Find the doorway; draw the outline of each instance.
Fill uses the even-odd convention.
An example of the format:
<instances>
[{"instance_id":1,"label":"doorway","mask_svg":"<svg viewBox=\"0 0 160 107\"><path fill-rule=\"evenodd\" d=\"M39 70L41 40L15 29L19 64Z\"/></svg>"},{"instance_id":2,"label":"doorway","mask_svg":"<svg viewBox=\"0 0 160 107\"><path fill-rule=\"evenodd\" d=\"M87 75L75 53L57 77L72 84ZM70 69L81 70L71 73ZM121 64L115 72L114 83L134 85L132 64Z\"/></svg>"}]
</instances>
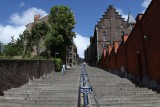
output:
<instances>
[{"instance_id":1,"label":"doorway","mask_svg":"<svg viewBox=\"0 0 160 107\"><path fill-rule=\"evenodd\" d=\"M139 77L139 79L141 82L143 77L142 64L141 56L139 52L139 51L137 51L137 55L138 63Z\"/></svg>"}]
</instances>

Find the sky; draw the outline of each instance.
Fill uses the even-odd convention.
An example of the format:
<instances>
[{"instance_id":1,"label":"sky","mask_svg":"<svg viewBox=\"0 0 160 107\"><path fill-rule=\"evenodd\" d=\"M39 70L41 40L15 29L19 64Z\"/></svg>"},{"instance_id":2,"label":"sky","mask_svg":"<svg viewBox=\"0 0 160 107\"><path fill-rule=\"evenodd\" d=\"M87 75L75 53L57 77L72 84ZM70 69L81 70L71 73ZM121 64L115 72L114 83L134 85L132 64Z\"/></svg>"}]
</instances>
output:
<instances>
[{"instance_id":1,"label":"sky","mask_svg":"<svg viewBox=\"0 0 160 107\"><path fill-rule=\"evenodd\" d=\"M129 12L133 15L134 18L136 18L137 14L142 13L144 13L149 4L151 0L1 0L0 7L0 11L1 15L0 20L0 41L4 43L6 43L10 42L11 38L13 35L15 39L19 37L19 34L23 33L26 27L24 26L33 21L34 15L38 14L42 16L43 16L50 13L51 6L52 7L58 5L62 5L69 6L74 13L76 21L75 29L74 30L76 33L76 38L74 38L74 41L78 49L78 53L80 57L84 58L84 51L90 43L89 37L93 35L95 26L106 10L107 8L108 10L108 5L113 5L122 16L123 18L127 19L127 16Z\"/></svg>"}]
</instances>

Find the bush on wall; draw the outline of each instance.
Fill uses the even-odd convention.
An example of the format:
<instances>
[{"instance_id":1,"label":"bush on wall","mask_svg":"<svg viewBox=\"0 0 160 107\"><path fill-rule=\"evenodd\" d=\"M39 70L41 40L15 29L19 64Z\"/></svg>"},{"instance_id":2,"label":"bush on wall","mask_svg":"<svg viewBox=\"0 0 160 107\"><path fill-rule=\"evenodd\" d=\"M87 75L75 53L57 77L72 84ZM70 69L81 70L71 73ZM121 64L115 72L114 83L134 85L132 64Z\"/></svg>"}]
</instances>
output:
<instances>
[{"instance_id":1,"label":"bush on wall","mask_svg":"<svg viewBox=\"0 0 160 107\"><path fill-rule=\"evenodd\" d=\"M54 59L55 65L55 70L56 72L60 72L62 68L62 60L60 58L56 58Z\"/></svg>"}]
</instances>

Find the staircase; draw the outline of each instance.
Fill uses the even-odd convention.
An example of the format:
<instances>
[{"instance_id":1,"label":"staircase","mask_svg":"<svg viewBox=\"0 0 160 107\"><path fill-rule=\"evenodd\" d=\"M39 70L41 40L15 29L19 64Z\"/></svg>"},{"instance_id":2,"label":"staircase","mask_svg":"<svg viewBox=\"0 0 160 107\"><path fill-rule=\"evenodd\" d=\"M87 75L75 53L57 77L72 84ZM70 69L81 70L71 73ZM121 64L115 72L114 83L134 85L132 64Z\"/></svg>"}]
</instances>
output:
<instances>
[{"instance_id":1,"label":"staircase","mask_svg":"<svg viewBox=\"0 0 160 107\"><path fill-rule=\"evenodd\" d=\"M46 76L42 78L33 80L26 84L18 88L13 88L8 90L4 92L4 96L0 96L0 107L79 107L79 99L78 99L80 80L80 66L79 66L66 71L67 72L63 75L59 72L53 72L49 75ZM89 105L86 107L160 107L160 94L155 91L153 91L150 89L143 87L139 87L137 86L127 79L123 78L98 68L92 67L87 66L86 69L87 75L88 73L89 82L92 87L93 91L89 94L88 95Z\"/></svg>"},{"instance_id":2,"label":"staircase","mask_svg":"<svg viewBox=\"0 0 160 107\"><path fill-rule=\"evenodd\" d=\"M120 76L115 75L103 70L97 68L91 67L87 67L86 69L89 76L90 82L96 94L96 98L99 103L99 106L102 107L160 107L160 94L159 94L152 90L147 88L137 86L127 79L123 78L118 77ZM91 93L90 98L90 106L92 107L96 107L94 96Z\"/></svg>"},{"instance_id":3,"label":"staircase","mask_svg":"<svg viewBox=\"0 0 160 107\"><path fill-rule=\"evenodd\" d=\"M29 83L22 86L18 88L13 88L4 92L4 96L1 96L0 99L0 107L77 107L79 86L79 79L80 75L79 71L80 71L79 67L75 68L70 68L72 69L65 71L67 72L63 75L59 72L52 72L51 74L44 77L43 78L30 81Z\"/></svg>"}]
</instances>

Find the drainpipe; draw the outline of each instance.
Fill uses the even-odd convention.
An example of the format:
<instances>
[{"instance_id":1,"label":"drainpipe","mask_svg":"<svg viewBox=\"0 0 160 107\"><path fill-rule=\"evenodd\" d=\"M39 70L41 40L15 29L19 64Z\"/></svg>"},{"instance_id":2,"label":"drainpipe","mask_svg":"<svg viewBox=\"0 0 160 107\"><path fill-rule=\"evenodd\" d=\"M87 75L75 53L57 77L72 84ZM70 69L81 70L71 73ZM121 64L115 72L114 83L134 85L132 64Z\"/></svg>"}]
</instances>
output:
<instances>
[{"instance_id":1,"label":"drainpipe","mask_svg":"<svg viewBox=\"0 0 160 107\"><path fill-rule=\"evenodd\" d=\"M98 29L96 25L97 38L97 60L99 60L99 53L98 40Z\"/></svg>"}]
</instances>

